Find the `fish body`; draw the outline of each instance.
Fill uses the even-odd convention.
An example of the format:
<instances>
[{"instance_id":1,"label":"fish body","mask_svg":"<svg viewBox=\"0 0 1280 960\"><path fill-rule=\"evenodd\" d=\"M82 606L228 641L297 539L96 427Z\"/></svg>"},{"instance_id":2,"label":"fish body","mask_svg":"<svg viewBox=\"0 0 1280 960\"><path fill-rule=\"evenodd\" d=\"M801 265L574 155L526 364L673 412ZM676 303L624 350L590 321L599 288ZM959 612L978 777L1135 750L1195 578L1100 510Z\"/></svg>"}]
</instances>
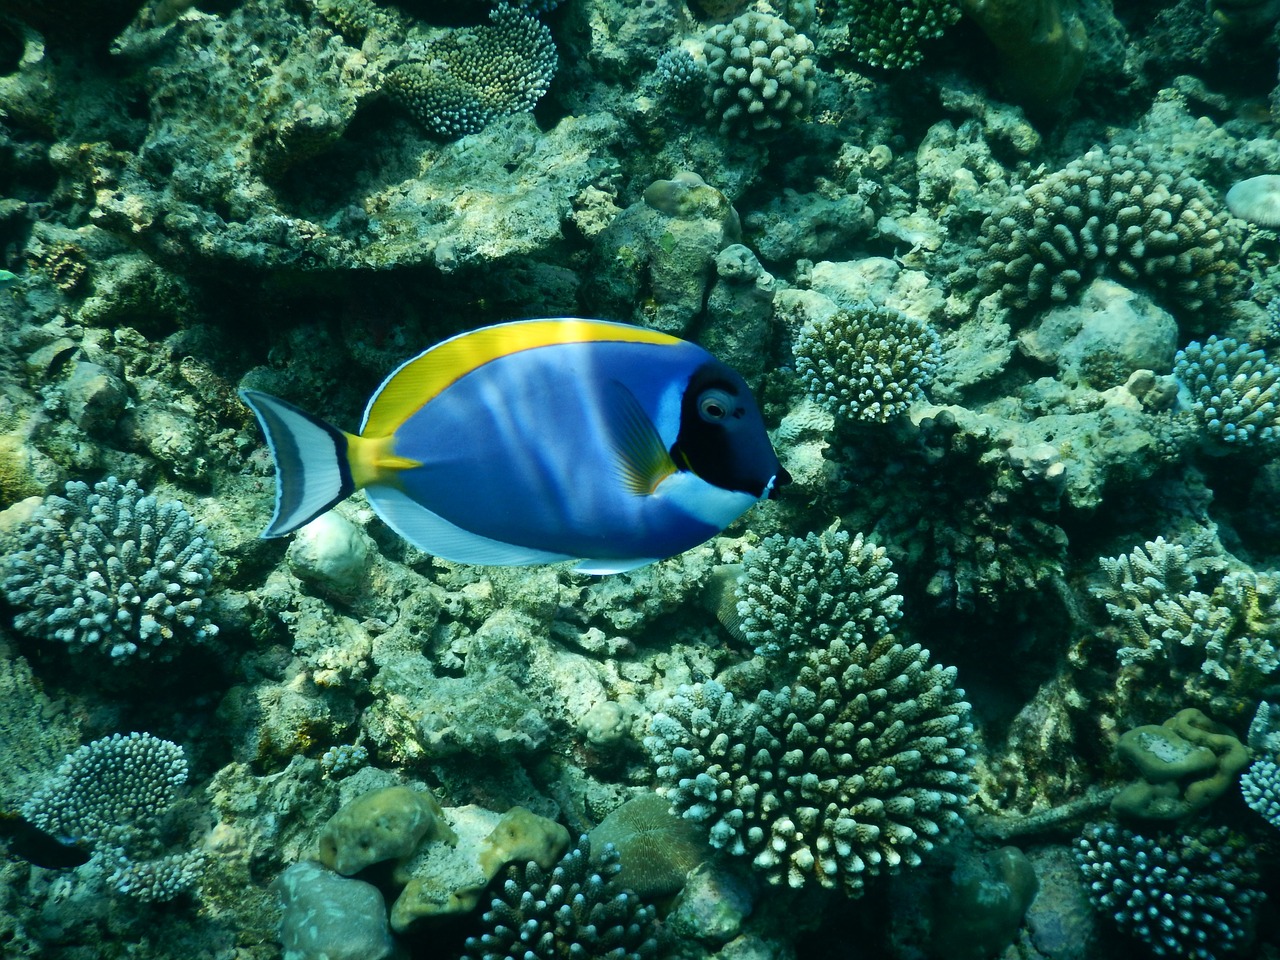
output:
<instances>
[{"instance_id":1,"label":"fish body","mask_svg":"<svg viewBox=\"0 0 1280 960\"><path fill-rule=\"evenodd\" d=\"M277 509L263 536L281 536L306 523L358 488L364 488L374 509L399 534L426 551L458 562L511 565L578 559L584 572L616 572L682 552L713 536L788 479L775 456L750 389L736 372L693 343L635 326L567 318L501 324L459 335L402 364L372 396L358 435L344 433L282 401L256 391L240 391L262 425L277 464Z\"/></svg>"}]
</instances>

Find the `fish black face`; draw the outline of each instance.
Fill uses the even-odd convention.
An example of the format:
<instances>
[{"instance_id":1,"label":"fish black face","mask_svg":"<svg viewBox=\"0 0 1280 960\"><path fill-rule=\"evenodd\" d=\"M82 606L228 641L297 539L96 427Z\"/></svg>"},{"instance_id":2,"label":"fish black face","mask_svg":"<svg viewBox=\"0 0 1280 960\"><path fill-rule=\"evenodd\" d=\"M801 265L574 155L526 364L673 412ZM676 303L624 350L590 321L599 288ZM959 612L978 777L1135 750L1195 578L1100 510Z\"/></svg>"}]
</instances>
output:
<instances>
[{"instance_id":1,"label":"fish black face","mask_svg":"<svg viewBox=\"0 0 1280 960\"><path fill-rule=\"evenodd\" d=\"M738 373L720 361L711 361L697 368L683 394L679 435L671 453L677 464L690 470L705 481L723 489L745 492L757 497L776 495L777 488L791 479L781 466L768 438L762 416L748 386Z\"/></svg>"}]
</instances>

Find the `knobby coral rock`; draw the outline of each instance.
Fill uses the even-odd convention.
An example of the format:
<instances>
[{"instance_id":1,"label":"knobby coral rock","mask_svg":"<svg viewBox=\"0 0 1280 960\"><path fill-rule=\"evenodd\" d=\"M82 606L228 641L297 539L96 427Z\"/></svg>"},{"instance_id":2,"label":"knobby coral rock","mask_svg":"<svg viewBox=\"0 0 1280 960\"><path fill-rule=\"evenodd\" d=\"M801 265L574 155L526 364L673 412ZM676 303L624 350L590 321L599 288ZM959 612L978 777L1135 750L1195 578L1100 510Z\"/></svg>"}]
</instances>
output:
<instances>
[{"instance_id":1,"label":"knobby coral rock","mask_svg":"<svg viewBox=\"0 0 1280 960\"><path fill-rule=\"evenodd\" d=\"M199 643L217 633L217 628L200 615L217 556L205 530L178 501L160 502L143 494L134 480L123 483L112 477L93 486L75 480L66 485L64 498L53 494L44 501L0 568L4 575L1 586L9 602L22 609L14 621L19 631L67 645L72 651L98 649L120 664L134 657L170 659L182 643Z\"/></svg>"},{"instance_id":2,"label":"knobby coral rock","mask_svg":"<svg viewBox=\"0 0 1280 960\"><path fill-rule=\"evenodd\" d=\"M478 937L467 938L465 956L469 960L496 960L518 957L528 960L557 960L564 957L608 957L617 960L641 960L658 955L654 908L630 891L617 891L609 882L620 870L617 852L607 844L595 865L592 860L590 840L584 835L549 872L534 862L511 868L499 894L482 918L487 931Z\"/></svg>"},{"instance_id":3,"label":"knobby coral rock","mask_svg":"<svg viewBox=\"0 0 1280 960\"><path fill-rule=\"evenodd\" d=\"M889 633L899 621L902 597L894 592L898 581L884 550L859 534L851 538L847 531L832 529L800 538L772 535L744 555L742 573L735 588L739 633L762 656L790 654L828 645L835 638L851 645Z\"/></svg>"},{"instance_id":4,"label":"knobby coral rock","mask_svg":"<svg viewBox=\"0 0 1280 960\"><path fill-rule=\"evenodd\" d=\"M751 10L727 24L713 26L703 36L703 49L707 62L707 119L719 123L720 133L751 137L774 134L807 113L816 90L813 43L786 21L776 16Z\"/></svg>"},{"instance_id":5,"label":"knobby coral rock","mask_svg":"<svg viewBox=\"0 0 1280 960\"><path fill-rule=\"evenodd\" d=\"M839 417L883 423L905 412L913 402L921 401L942 360L939 336L928 323L890 307L866 304L805 323L795 343L796 372L815 401Z\"/></svg>"},{"instance_id":6,"label":"knobby coral rock","mask_svg":"<svg viewBox=\"0 0 1280 960\"><path fill-rule=\"evenodd\" d=\"M1115 145L1105 151L1096 147L1060 170L1029 186L1018 186L984 222L978 244L984 263L978 275L984 291L998 293L1010 306L1023 307L1048 300L1063 302L1096 274L1110 274L1123 281L1145 284L1189 310L1230 297L1237 284L1241 238L1240 224L1226 213L1199 180L1156 161L1145 149Z\"/></svg>"},{"instance_id":7,"label":"knobby coral rock","mask_svg":"<svg viewBox=\"0 0 1280 960\"><path fill-rule=\"evenodd\" d=\"M972 732L963 691L955 686L955 669L929 663L929 654L918 644L905 646L889 634L870 643L849 644L835 639L827 649L811 651L794 684L760 692L753 701L740 700L715 680L681 687L653 719L645 745L657 767L659 790L685 818L707 825L712 846L746 858L771 882L799 888L814 883L856 896L862 892L866 877L918 864L940 835L959 823L971 792Z\"/></svg>"},{"instance_id":8,"label":"knobby coral rock","mask_svg":"<svg viewBox=\"0 0 1280 960\"><path fill-rule=\"evenodd\" d=\"M426 45L421 58L399 65L388 73L385 89L392 99L406 108L428 131L442 138L451 139L477 132L498 118L531 111L548 90L559 63L550 29L533 16L503 4L490 12L491 25L453 30L444 37Z\"/></svg>"},{"instance_id":9,"label":"knobby coral rock","mask_svg":"<svg viewBox=\"0 0 1280 960\"><path fill-rule=\"evenodd\" d=\"M165 852L161 827L187 777L187 764L180 746L145 733L134 732L127 735L117 734L80 746L43 782L22 807L22 813L32 824L60 838L83 845L92 853L89 862L80 868L86 877L126 895L145 901L169 900L195 885L203 870L204 860L198 851Z\"/></svg>"},{"instance_id":10,"label":"knobby coral rock","mask_svg":"<svg viewBox=\"0 0 1280 960\"><path fill-rule=\"evenodd\" d=\"M1076 856L1093 906L1112 919L1119 929L1141 941L1155 956L1189 960L1214 960L1247 944L1252 936L1254 911L1266 896L1259 888L1252 850L1230 841L1225 828L1213 828L1199 835L1143 835L1112 824L1089 824L1076 842Z\"/></svg>"}]
</instances>

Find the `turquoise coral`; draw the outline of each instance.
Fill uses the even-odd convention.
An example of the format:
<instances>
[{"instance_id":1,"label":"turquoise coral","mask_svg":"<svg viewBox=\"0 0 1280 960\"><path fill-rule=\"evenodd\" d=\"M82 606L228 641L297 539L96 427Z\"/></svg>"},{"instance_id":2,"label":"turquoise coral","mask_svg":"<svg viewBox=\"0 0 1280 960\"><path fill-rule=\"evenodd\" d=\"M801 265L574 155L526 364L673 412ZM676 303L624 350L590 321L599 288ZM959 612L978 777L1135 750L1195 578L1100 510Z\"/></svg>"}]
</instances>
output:
<instances>
[{"instance_id":1,"label":"turquoise coral","mask_svg":"<svg viewBox=\"0 0 1280 960\"><path fill-rule=\"evenodd\" d=\"M1111 824L1090 824L1076 842L1077 860L1094 907L1109 917L1121 931L1141 941L1154 956L1191 960L1214 960L1245 945L1251 937L1254 912L1266 896L1257 886L1258 880L1251 850L1230 845L1226 830L1214 827L1199 836L1157 835L1149 837Z\"/></svg>"},{"instance_id":2,"label":"turquoise coral","mask_svg":"<svg viewBox=\"0 0 1280 960\"><path fill-rule=\"evenodd\" d=\"M1213 441L1236 447L1252 446L1270 447L1280 440L1280 414L1276 411L1280 398L1280 366L1270 361L1263 351L1229 337L1211 336L1202 344L1194 340L1175 356L1174 374L1186 392L1191 412L1204 431Z\"/></svg>"},{"instance_id":3,"label":"turquoise coral","mask_svg":"<svg viewBox=\"0 0 1280 960\"><path fill-rule=\"evenodd\" d=\"M703 50L707 63L707 118L719 124L720 133L749 137L775 134L807 113L816 91L813 43L782 18L752 10L741 15L728 24L713 26L702 36Z\"/></svg>"},{"instance_id":4,"label":"turquoise coral","mask_svg":"<svg viewBox=\"0 0 1280 960\"><path fill-rule=\"evenodd\" d=\"M645 745L657 767L659 790L685 818L707 825L712 846L746 859L771 882L796 888L814 884L859 896L868 877L919 864L939 836L959 823L973 786L968 773L973 763L969 707L955 683L955 669L929 663L929 654L918 644L905 646L889 634L871 643L851 645L835 639L827 649L811 651L794 684L760 692L754 700L740 700L715 680L681 687L654 718Z\"/></svg>"},{"instance_id":5,"label":"turquoise coral","mask_svg":"<svg viewBox=\"0 0 1280 960\"><path fill-rule=\"evenodd\" d=\"M1 586L9 602L22 609L14 621L18 630L65 645L73 651L92 649L108 654L115 664L138 658L172 659L182 643L201 643L218 632L201 614L217 556L206 531L178 501L160 502L144 493L132 479L125 484L112 477L93 486L75 480L66 485L65 496L47 497L0 566L4 576Z\"/></svg>"},{"instance_id":6,"label":"turquoise coral","mask_svg":"<svg viewBox=\"0 0 1280 960\"><path fill-rule=\"evenodd\" d=\"M506 5L496 7L490 14L491 25L453 30L444 37L426 45L422 58L396 66L387 76L386 89L391 98L406 108L430 133L449 140L477 132L499 118L532 110L547 91L558 67L558 56L549 28L531 15Z\"/></svg>"},{"instance_id":7,"label":"turquoise coral","mask_svg":"<svg viewBox=\"0 0 1280 960\"><path fill-rule=\"evenodd\" d=\"M37 827L67 841L82 844L92 853L89 862L80 868L86 876L132 898L147 901L171 900L197 883L204 866L203 856L196 851L168 852L164 850L161 826L188 775L187 763L180 746L149 734L118 734L86 744L67 756L57 770L48 776L22 807L22 815Z\"/></svg>"},{"instance_id":8,"label":"turquoise coral","mask_svg":"<svg viewBox=\"0 0 1280 960\"><path fill-rule=\"evenodd\" d=\"M940 340L931 326L926 322L890 307L865 304L811 321L803 327L795 343L796 372L815 401L838 417L883 423L905 412L913 403L921 401L941 362Z\"/></svg>"},{"instance_id":9,"label":"turquoise coral","mask_svg":"<svg viewBox=\"0 0 1280 960\"><path fill-rule=\"evenodd\" d=\"M978 273L983 292L998 292L1005 303L1019 308L1047 301L1066 301L1095 275L1108 273L1120 281L1146 284L1188 310L1227 298L1236 289L1241 240L1239 223L1226 213L1202 183L1190 175L1156 161L1145 149L1116 145L1106 150L1097 147L1030 186L1018 186L984 222L977 245L984 263Z\"/></svg>"},{"instance_id":10,"label":"turquoise coral","mask_svg":"<svg viewBox=\"0 0 1280 960\"><path fill-rule=\"evenodd\" d=\"M743 556L743 572L735 588L739 630L759 655L772 656L797 653L826 645L837 639L851 645L889 633L899 622L902 597L894 592L898 582L885 551L859 534L853 537L846 531L832 529L800 538L772 535Z\"/></svg>"},{"instance_id":11,"label":"turquoise coral","mask_svg":"<svg viewBox=\"0 0 1280 960\"><path fill-rule=\"evenodd\" d=\"M607 957L616 960L645 960L659 955L654 908L632 892L616 890L610 882L620 871L617 851L607 843L597 861L593 864L590 840L584 835L549 872L534 862L512 868L482 920L487 930L479 936L467 938L464 956L468 960L496 960L517 957L527 960L555 960L566 957Z\"/></svg>"}]
</instances>

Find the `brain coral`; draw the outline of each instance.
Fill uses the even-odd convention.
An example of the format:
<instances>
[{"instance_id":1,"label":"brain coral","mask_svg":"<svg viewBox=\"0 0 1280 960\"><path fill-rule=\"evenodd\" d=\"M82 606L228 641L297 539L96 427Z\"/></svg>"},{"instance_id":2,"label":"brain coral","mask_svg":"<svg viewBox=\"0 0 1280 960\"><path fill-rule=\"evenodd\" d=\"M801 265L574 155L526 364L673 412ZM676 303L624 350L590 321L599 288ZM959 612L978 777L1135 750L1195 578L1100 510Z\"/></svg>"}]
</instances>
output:
<instances>
[{"instance_id":1,"label":"brain coral","mask_svg":"<svg viewBox=\"0 0 1280 960\"><path fill-rule=\"evenodd\" d=\"M167 659L175 653L174 642L206 640L218 630L200 616L205 590L211 583L216 554L204 530L178 501L159 502L143 494L134 481L123 483L113 477L90 488L80 481L68 482L65 497L47 496L0 567L5 577L0 584L9 602L24 609L14 620L18 630L65 644L74 651L96 647L120 663L134 657Z\"/></svg>"},{"instance_id":2,"label":"brain coral","mask_svg":"<svg viewBox=\"0 0 1280 960\"><path fill-rule=\"evenodd\" d=\"M741 701L715 680L681 687L654 718L645 745L656 764L659 790L685 818L708 825L710 844L733 855L748 857L770 882L799 887L812 883L860 895L867 876L918 864L941 832L958 823L971 791L968 707L955 683L955 669L929 664L929 654L918 645L904 646L888 635L871 644L833 641L827 649L810 651L795 684L761 692L753 701Z\"/></svg>"},{"instance_id":3,"label":"brain coral","mask_svg":"<svg viewBox=\"0 0 1280 960\"><path fill-rule=\"evenodd\" d=\"M1251 936L1254 909L1266 897L1257 887L1252 851L1229 842L1225 828L1214 828L1198 836L1162 835L1147 837L1112 824L1090 824L1077 841L1077 858L1091 899L1097 909L1111 917L1120 930L1142 941L1154 955L1182 960L1213 960L1246 944Z\"/></svg>"},{"instance_id":4,"label":"brain coral","mask_svg":"<svg viewBox=\"0 0 1280 960\"><path fill-rule=\"evenodd\" d=\"M901 597L893 592L898 582L884 550L859 535L852 538L847 531L830 530L795 539L773 534L743 556L743 575L735 588L739 626L744 639L762 655L773 656L783 652L792 653L828 644L836 638L852 645L890 632L900 618Z\"/></svg>"},{"instance_id":5,"label":"brain coral","mask_svg":"<svg viewBox=\"0 0 1280 960\"><path fill-rule=\"evenodd\" d=\"M890 307L866 304L806 323L797 338L794 348L797 374L814 400L836 415L871 422L885 422L906 411L912 403L921 400L941 361L941 348L937 334L929 324Z\"/></svg>"},{"instance_id":6,"label":"brain coral","mask_svg":"<svg viewBox=\"0 0 1280 960\"><path fill-rule=\"evenodd\" d=\"M491 26L452 29L445 37L427 45L421 59L402 64L389 71L385 89L392 99L404 106L429 132L446 139L477 132L498 118L532 110L548 89L556 71L558 58L549 28L532 16L503 4L490 12Z\"/></svg>"},{"instance_id":7,"label":"brain coral","mask_svg":"<svg viewBox=\"0 0 1280 960\"><path fill-rule=\"evenodd\" d=\"M1194 341L1175 355L1174 375L1189 395L1189 405L1193 415L1209 437L1224 444L1271 446L1279 439L1277 404L1280 400L1280 367L1268 360L1264 351L1233 339L1210 336L1204 344Z\"/></svg>"},{"instance_id":8,"label":"brain coral","mask_svg":"<svg viewBox=\"0 0 1280 960\"><path fill-rule=\"evenodd\" d=\"M92 856L82 869L90 879L101 880L117 891L142 900L169 900L196 883L204 864L199 852L163 853L160 825L187 778L187 763L179 746L146 733L117 734L83 745L67 757L24 804L21 814L36 826L59 837L85 845Z\"/></svg>"},{"instance_id":9,"label":"brain coral","mask_svg":"<svg viewBox=\"0 0 1280 960\"><path fill-rule=\"evenodd\" d=\"M720 132L747 137L775 133L807 112L816 90L812 42L783 19L766 13L750 11L739 16L730 23L711 27L703 36L703 49L707 62L707 118L719 123Z\"/></svg>"},{"instance_id":10,"label":"brain coral","mask_svg":"<svg viewBox=\"0 0 1280 960\"><path fill-rule=\"evenodd\" d=\"M1225 213L1200 181L1155 162L1144 149L1116 145L1105 151L1097 147L1029 187L1019 186L984 222L978 243L983 261L978 277L985 292L999 292L1006 303L1020 308L1045 300L1062 301L1094 275L1108 273L1153 287L1189 310L1229 296L1236 286L1240 248L1240 224Z\"/></svg>"}]
</instances>

